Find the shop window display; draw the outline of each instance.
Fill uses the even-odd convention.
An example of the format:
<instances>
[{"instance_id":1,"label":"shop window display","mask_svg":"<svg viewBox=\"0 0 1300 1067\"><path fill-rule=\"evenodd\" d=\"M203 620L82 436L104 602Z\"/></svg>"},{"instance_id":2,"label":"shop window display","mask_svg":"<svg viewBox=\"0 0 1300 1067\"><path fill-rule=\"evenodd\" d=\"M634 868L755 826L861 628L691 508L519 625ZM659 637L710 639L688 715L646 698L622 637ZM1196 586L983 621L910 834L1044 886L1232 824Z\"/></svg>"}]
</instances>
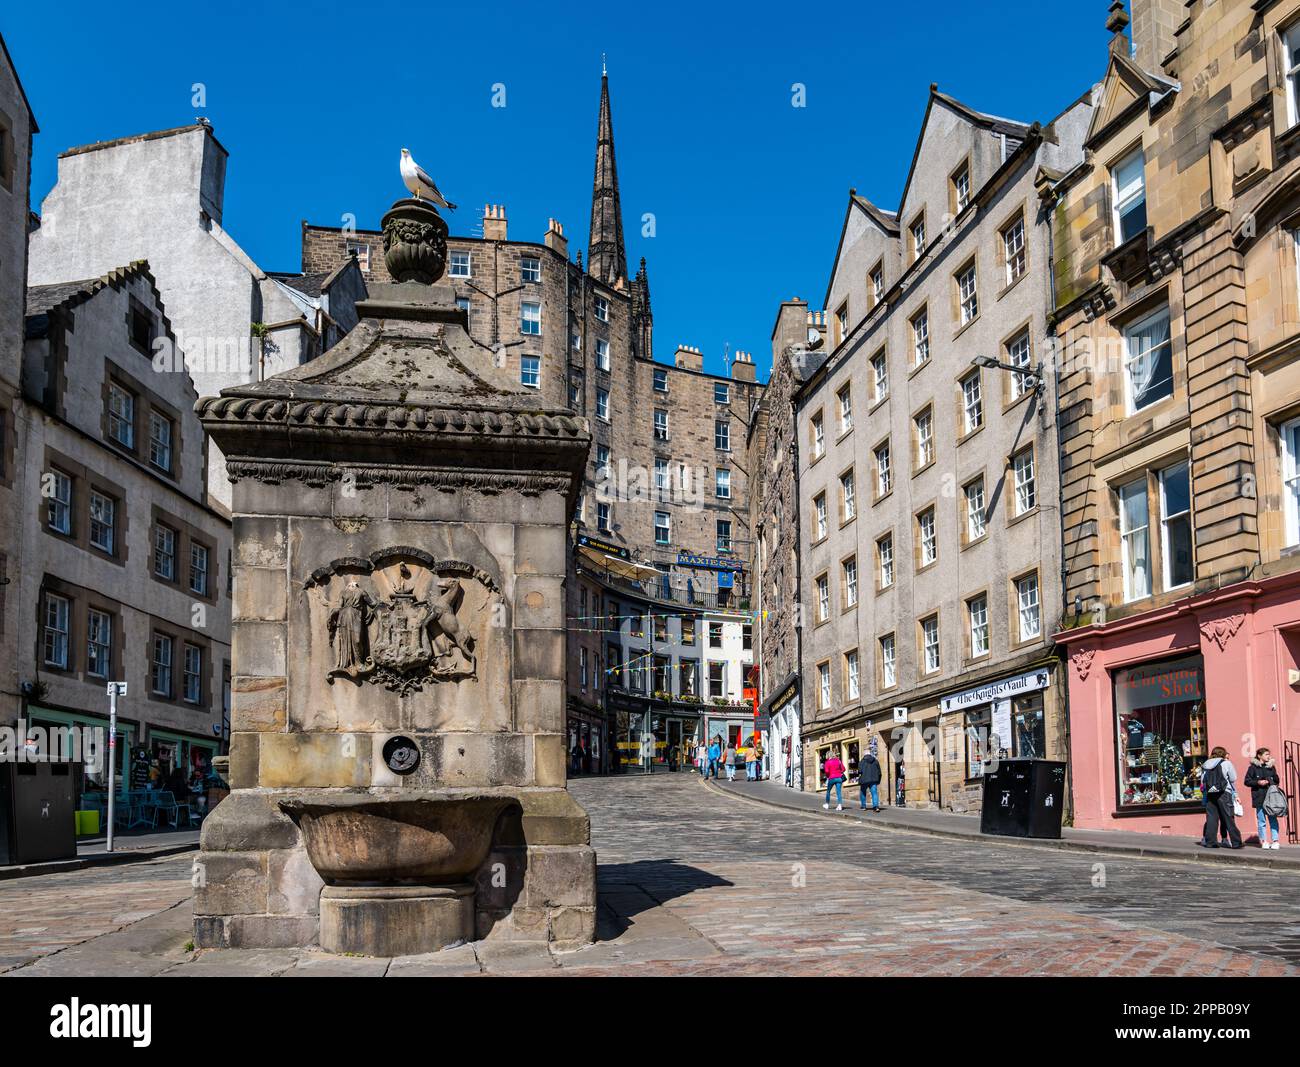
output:
<instances>
[{"instance_id":1,"label":"shop window display","mask_svg":"<svg viewBox=\"0 0 1300 1067\"><path fill-rule=\"evenodd\" d=\"M1200 768L1207 755L1202 657L1195 656L1139 666L1115 672L1114 683L1119 807L1124 808L1136 806L1200 802Z\"/></svg>"}]
</instances>

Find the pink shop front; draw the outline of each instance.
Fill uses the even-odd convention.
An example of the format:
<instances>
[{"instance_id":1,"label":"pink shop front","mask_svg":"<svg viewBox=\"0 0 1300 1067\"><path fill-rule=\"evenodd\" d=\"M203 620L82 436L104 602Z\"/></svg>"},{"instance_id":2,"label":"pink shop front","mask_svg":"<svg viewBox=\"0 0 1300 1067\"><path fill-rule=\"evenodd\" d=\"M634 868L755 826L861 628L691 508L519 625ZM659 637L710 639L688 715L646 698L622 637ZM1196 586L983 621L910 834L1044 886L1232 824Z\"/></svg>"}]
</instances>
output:
<instances>
[{"instance_id":1,"label":"pink shop front","mask_svg":"<svg viewBox=\"0 0 1300 1067\"><path fill-rule=\"evenodd\" d=\"M1069 657L1070 772L1075 825L1084 829L1118 829L1187 836L1200 835L1204 818L1198 778L1200 766L1214 747L1224 746L1240 777L1257 747L1271 748L1286 786L1300 755L1300 571L1239 584L1103 625L1082 626L1055 635ZM1256 826L1248 791L1242 791L1245 814L1237 819L1244 841L1256 836ZM1289 836L1295 832L1293 817L1283 827Z\"/></svg>"}]
</instances>

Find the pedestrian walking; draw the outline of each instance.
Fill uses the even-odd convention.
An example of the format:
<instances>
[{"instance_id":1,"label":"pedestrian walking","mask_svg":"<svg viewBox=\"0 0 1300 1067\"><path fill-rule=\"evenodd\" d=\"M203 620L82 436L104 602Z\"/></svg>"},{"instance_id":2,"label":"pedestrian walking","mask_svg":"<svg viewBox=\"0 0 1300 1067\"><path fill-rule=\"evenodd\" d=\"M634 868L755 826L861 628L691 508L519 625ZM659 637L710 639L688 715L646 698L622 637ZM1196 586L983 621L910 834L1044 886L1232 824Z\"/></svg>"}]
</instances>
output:
<instances>
[{"instance_id":1,"label":"pedestrian walking","mask_svg":"<svg viewBox=\"0 0 1300 1067\"><path fill-rule=\"evenodd\" d=\"M877 757L869 751L862 759L859 765L860 808L865 810L867 806L867 796L869 791L872 801L872 812L879 812L879 784L882 779L882 769Z\"/></svg>"},{"instance_id":2,"label":"pedestrian walking","mask_svg":"<svg viewBox=\"0 0 1300 1067\"><path fill-rule=\"evenodd\" d=\"M737 753L735 748L729 743L728 744L724 759L727 781L734 782Z\"/></svg>"},{"instance_id":3,"label":"pedestrian walking","mask_svg":"<svg viewBox=\"0 0 1300 1067\"><path fill-rule=\"evenodd\" d=\"M1229 759L1225 748L1218 746L1212 750L1210 759L1205 762L1201 776L1202 793L1206 801L1206 820L1201 845L1207 848L1218 848L1219 827L1221 822L1227 826L1232 849L1242 848L1240 833L1235 822L1235 785L1237 778L1235 768Z\"/></svg>"},{"instance_id":4,"label":"pedestrian walking","mask_svg":"<svg viewBox=\"0 0 1300 1067\"><path fill-rule=\"evenodd\" d=\"M845 775L845 766L837 755L833 754L826 759L823 768L823 772L826 778L826 799L823 805L824 809L829 810L830 793L833 785L836 793L836 811L842 811L842 786Z\"/></svg>"},{"instance_id":5,"label":"pedestrian walking","mask_svg":"<svg viewBox=\"0 0 1300 1067\"><path fill-rule=\"evenodd\" d=\"M716 781L719 775L719 763L722 756L722 750L719 738L715 736L708 748L708 769L705 777L711 777Z\"/></svg>"},{"instance_id":6,"label":"pedestrian walking","mask_svg":"<svg viewBox=\"0 0 1300 1067\"><path fill-rule=\"evenodd\" d=\"M758 781L758 758L756 746L751 745L746 757L746 769L747 781Z\"/></svg>"},{"instance_id":7,"label":"pedestrian walking","mask_svg":"<svg viewBox=\"0 0 1300 1067\"><path fill-rule=\"evenodd\" d=\"M709 760L709 750L707 745L702 740L696 750L696 763L698 771L702 778L707 777Z\"/></svg>"},{"instance_id":8,"label":"pedestrian walking","mask_svg":"<svg viewBox=\"0 0 1300 1067\"><path fill-rule=\"evenodd\" d=\"M1280 788L1280 778L1269 749L1260 747L1244 774L1243 784L1251 790L1251 797L1256 816L1261 849L1280 849L1279 816L1286 812L1286 797ZM1271 827L1272 842L1270 845L1268 831Z\"/></svg>"}]
</instances>

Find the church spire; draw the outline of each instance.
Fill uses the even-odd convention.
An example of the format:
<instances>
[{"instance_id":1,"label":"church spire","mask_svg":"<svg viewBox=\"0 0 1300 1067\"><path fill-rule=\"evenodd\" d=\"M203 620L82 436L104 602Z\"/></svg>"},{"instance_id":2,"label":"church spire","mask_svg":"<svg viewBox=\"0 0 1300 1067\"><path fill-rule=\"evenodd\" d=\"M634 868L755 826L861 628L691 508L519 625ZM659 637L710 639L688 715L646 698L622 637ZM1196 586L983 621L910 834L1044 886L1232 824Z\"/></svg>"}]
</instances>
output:
<instances>
[{"instance_id":1,"label":"church spire","mask_svg":"<svg viewBox=\"0 0 1300 1067\"><path fill-rule=\"evenodd\" d=\"M626 279L627 271L608 86L608 79L602 56L602 77L588 257L589 273L612 286L621 278Z\"/></svg>"}]
</instances>

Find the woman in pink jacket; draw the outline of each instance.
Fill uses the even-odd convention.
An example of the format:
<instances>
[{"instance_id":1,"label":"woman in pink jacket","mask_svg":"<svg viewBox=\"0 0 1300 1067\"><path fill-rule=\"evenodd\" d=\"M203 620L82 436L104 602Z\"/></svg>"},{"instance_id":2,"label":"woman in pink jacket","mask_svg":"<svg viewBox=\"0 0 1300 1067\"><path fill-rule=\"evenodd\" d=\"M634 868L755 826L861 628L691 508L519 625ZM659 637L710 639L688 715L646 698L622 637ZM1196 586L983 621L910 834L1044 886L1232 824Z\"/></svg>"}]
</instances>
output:
<instances>
[{"instance_id":1,"label":"woman in pink jacket","mask_svg":"<svg viewBox=\"0 0 1300 1067\"><path fill-rule=\"evenodd\" d=\"M836 811L842 811L842 786L845 775L845 766L838 756L833 754L826 759L823 767L823 771L826 778L826 800L822 808L829 810L830 793L833 785L837 798Z\"/></svg>"}]
</instances>

